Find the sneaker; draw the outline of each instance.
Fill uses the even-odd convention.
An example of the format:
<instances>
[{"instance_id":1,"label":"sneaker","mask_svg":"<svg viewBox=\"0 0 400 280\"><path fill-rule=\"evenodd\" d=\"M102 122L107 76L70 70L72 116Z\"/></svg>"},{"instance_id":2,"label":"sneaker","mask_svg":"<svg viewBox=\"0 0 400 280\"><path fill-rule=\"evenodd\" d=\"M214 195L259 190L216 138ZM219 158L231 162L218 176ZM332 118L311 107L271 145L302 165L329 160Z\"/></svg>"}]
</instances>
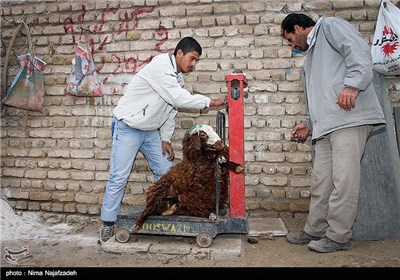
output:
<instances>
[{"instance_id":1,"label":"sneaker","mask_svg":"<svg viewBox=\"0 0 400 280\"><path fill-rule=\"evenodd\" d=\"M351 241L349 241L345 243L339 243L332 240L326 237L323 238L317 241L311 241L308 246L309 249L317 252L324 253L334 252L340 250L348 250L352 248L352 244Z\"/></svg>"},{"instance_id":2,"label":"sneaker","mask_svg":"<svg viewBox=\"0 0 400 280\"><path fill-rule=\"evenodd\" d=\"M114 226L108 226L103 224L101 228L100 229L100 240L104 242L111 238L114 234Z\"/></svg>"},{"instance_id":3,"label":"sneaker","mask_svg":"<svg viewBox=\"0 0 400 280\"><path fill-rule=\"evenodd\" d=\"M286 238L289 243L296 244L307 244L314 240L320 240L321 238L322 237L317 237L310 235L304 231L300 231L302 232L292 232L287 234Z\"/></svg>"}]
</instances>

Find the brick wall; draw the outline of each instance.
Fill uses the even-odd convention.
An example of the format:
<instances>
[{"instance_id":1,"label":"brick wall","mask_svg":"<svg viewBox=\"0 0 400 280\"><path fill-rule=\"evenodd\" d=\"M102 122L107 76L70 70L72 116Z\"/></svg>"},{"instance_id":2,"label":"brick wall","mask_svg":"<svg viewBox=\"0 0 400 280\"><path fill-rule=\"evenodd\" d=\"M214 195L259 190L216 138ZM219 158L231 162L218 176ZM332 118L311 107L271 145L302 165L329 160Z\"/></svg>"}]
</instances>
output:
<instances>
[{"instance_id":1,"label":"brick wall","mask_svg":"<svg viewBox=\"0 0 400 280\"><path fill-rule=\"evenodd\" d=\"M88 1L2 1L2 64L13 31L24 18L29 23L37 56L46 62L44 107L42 112L27 112L6 107L1 110L1 192L16 209L36 211L40 210L50 215L98 217L108 177L111 140L110 127L112 112L130 78L155 55L171 50L183 36L193 36L203 45L203 55L195 71L186 77L187 88L214 97L227 92L225 76L238 68L246 73L248 81L248 97L245 101L245 118L246 210L248 214L277 216L281 213L308 212L311 160L309 142L301 144L289 141L291 128L305 113L300 72L304 57L292 54L290 47L280 37L280 22L290 12L303 12L316 19L320 16L339 16L347 20L361 32L366 41L371 42L379 7L380 0L279 1L180 0ZM70 97L65 94L66 81L71 70L71 61L74 56L74 44L78 41L81 28L91 30L91 46L99 74L103 82L103 97L89 98ZM152 177L144 157L139 154L129 180L123 201L124 208L145 203L145 190L151 183ZM181 157L181 141L185 130L197 123L215 124L216 110L204 111L179 111L173 145L179 161ZM400 106L400 77L388 77L389 94L393 106ZM7 70L8 84L2 87L2 98L19 68L14 55ZM17 55L28 52L26 37L18 36L12 54ZM398 6L400 1L391 1Z\"/></svg>"}]
</instances>

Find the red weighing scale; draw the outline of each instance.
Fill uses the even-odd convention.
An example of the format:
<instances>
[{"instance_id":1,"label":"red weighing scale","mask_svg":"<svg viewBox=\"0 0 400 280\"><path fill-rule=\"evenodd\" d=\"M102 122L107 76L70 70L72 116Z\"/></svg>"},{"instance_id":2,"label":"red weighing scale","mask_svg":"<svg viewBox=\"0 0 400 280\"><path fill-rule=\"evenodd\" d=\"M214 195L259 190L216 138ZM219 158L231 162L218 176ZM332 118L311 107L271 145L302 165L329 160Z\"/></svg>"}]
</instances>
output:
<instances>
[{"instance_id":1,"label":"red weighing scale","mask_svg":"<svg viewBox=\"0 0 400 280\"><path fill-rule=\"evenodd\" d=\"M248 222L245 216L245 186L244 173L235 173L230 170L230 180L229 191L230 195L229 212L228 218L220 217L218 212L219 206L219 202L217 198L216 213L208 218L175 215L169 216L149 216L144 223L141 229L134 233L130 231L132 226L141 213L143 209L133 209L124 215L118 215L116 232L115 237L118 242L124 243L129 241L131 235L138 235L142 234L153 235L189 236L196 237L196 241L199 246L205 248L210 246L214 238L219 234L248 234ZM246 75L240 71L236 71L232 74L225 75L228 88L229 129L228 127L229 138L230 160L244 166L244 98L248 95L243 93L247 85ZM218 112L216 131L224 141L225 139L225 114ZM217 195L219 192L217 185Z\"/></svg>"}]
</instances>

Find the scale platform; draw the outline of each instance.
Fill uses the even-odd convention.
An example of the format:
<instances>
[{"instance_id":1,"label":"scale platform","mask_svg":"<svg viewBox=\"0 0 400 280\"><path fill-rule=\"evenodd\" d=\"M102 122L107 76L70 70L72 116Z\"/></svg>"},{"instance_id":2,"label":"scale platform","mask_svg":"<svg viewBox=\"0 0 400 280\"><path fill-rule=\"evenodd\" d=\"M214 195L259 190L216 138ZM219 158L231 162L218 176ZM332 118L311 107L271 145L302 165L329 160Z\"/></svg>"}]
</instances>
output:
<instances>
[{"instance_id":1,"label":"scale platform","mask_svg":"<svg viewBox=\"0 0 400 280\"><path fill-rule=\"evenodd\" d=\"M196 241L199 246L205 248L210 246L214 238L219 234L228 234L232 233L243 234L248 234L248 223L246 218L236 217L221 218L214 215L210 215L210 218L204 218L189 216L181 216L177 215L167 216L149 216L139 231L132 232L131 228L141 213L141 211L134 211L125 215L119 215L117 221L117 227L115 235L116 240L121 243L129 242L131 235L147 234L154 235L164 235L181 236L196 237Z\"/></svg>"}]
</instances>

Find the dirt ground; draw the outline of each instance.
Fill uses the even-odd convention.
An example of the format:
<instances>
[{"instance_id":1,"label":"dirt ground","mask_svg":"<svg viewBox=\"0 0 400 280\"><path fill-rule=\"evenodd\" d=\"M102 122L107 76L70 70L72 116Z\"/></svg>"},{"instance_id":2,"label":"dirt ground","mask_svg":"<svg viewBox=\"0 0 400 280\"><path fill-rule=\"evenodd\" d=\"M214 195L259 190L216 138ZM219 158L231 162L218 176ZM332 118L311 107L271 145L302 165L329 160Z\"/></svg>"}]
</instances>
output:
<instances>
[{"instance_id":1,"label":"dirt ground","mask_svg":"<svg viewBox=\"0 0 400 280\"><path fill-rule=\"evenodd\" d=\"M213 260L207 259L190 261L178 258L168 259L161 259L149 258L145 256L139 257L133 255L106 253L98 243L98 234L99 222L95 221L84 225L44 222L39 213L31 212L16 212L1 199L1 264L2 270L6 267L21 268L60 267L90 267L114 267L119 268L126 267L222 267L263 268L282 267L334 267L338 268L349 267L381 267L400 268L400 239L373 241L353 241L353 249L345 251L323 254L310 251L306 245L297 245L289 244L284 237L255 238L257 243L251 244L245 236L243 256L225 260ZM289 217L281 217L289 231L302 229L306 215L299 215L295 218ZM160 242L168 242L168 236L160 236Z\"/></svg>"}]
</instances>

